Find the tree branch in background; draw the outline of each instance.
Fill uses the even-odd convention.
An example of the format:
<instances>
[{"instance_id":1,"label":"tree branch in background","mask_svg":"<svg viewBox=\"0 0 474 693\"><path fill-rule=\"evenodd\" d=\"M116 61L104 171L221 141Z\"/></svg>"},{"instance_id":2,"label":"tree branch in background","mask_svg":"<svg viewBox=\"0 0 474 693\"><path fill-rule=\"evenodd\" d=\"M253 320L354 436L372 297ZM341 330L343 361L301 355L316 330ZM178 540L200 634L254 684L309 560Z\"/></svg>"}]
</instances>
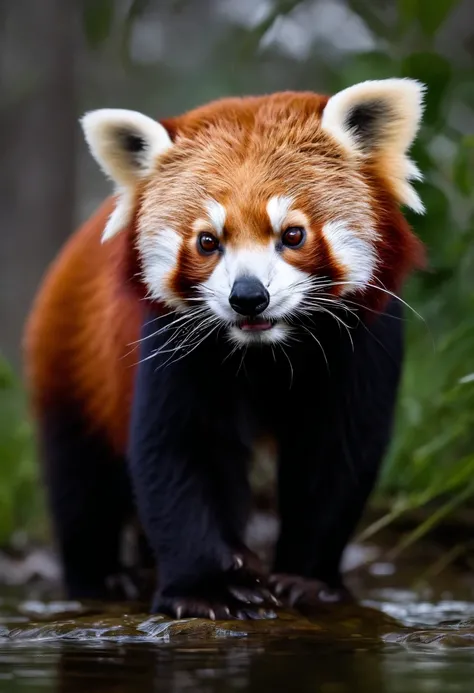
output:
<instances>
[{"instance_id":1,"label":"tree branch in background","mask_svg":"<svg viewBox=\"0 0 474 693\"><path fill-rule=\"evenodd\" d=\"M0 48L0 82L3 97L0 112L0 147L4 162L0 169L0 321L1 326L0 349L18 368L20 363L19 347L24 320L35 290L46 267L63 241L71 232L73 221L75 174L76 87L75 60L77 53L77 3L73 0L43 0L39 3L32 3L27 0L5 0L2 4L2 40Z\"/></svg>"}]
</instances>

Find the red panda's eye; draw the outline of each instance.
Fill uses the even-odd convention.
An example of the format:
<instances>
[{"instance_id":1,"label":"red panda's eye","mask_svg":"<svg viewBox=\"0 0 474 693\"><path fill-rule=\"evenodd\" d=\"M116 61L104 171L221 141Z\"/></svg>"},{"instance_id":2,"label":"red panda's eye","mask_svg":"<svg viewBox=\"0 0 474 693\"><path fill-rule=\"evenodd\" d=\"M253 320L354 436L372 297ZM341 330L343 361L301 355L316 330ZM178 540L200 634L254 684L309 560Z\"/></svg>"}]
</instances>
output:
<instances>
[{"instance_id":1,"label":"red panda's eye","mask_svg":"<svg viewBox=\"0 0 474 693\"><path fill-rule=\"evenodd\" d=\"M304 228L295 226L296 227L290 227L286 229L282 236L282 245L293 248L299 247L304 242L305 236L305 232Z\"/></svg>"},{"instance_id":2,"label":"red panda's eye","mask_svg":"<svg viewBox=\"0 0 474 693\"><path fill-rule=\"evenodd\" d=\"M219 242L217 238L210 233L204 232L199 235L198 240L198 247L201 252L205 254L209 254L214 252L219 249Z\"/></svg>"}]
</instances>

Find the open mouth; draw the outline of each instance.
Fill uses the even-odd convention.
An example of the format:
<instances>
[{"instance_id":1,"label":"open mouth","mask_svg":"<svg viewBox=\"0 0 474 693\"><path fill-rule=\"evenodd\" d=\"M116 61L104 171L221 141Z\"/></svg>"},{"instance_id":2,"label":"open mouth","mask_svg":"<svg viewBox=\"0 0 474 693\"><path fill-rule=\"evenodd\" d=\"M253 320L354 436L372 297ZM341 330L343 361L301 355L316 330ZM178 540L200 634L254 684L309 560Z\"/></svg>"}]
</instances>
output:
<instances>
[{"instance_id":1,"label":"open mouth","mask_svg":"<svg viewBox=\"0 0 474 693\"><path fill-rule=\"evenodd\" d=\"M243 331L248 332L253 332L266 331L271 329L275 324L276 320L268 319L257 316L257 317L243 319L237 323L237 327Z\"/></svg>"}]
</instances>

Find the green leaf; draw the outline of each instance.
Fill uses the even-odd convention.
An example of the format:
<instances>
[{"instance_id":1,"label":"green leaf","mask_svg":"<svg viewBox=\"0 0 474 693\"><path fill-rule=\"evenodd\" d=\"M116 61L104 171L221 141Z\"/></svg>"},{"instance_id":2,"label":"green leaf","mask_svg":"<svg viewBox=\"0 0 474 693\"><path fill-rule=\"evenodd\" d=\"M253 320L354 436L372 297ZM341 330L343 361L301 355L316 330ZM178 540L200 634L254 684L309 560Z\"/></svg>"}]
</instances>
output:
<instances>
[{"instance_id":1,"label":"green leaf","mask_svg":"<svg viewBox=\"0 0 474 693\"><path fill-rule=\"evenodd\" d=\"M427 215L417 217L409 215L416 233L426 245L428 254L428 259L430 271L435 273L439 277L438 272L448 267L452 252L451 247L453 243L454 235L453 222L451 216L451 210L449 201L442 189L428 182L417 183L417 188L427 211Z\"/></svg>"},{"instance_id":2,"label":"green leaf","mask_svg":"<svg viewBox=\"0 0 474 693\"><path fill-rule=\"evenodd\" d=\"M424 32L427 36L433 36L445 20L459 0L417 0L418 10L418 18L421 26Z\"/></svg>"},{"instance_id":3,"label":"green leaf","mask_svg":"<svg viewBox=\"0 0 474 693\"><path fill-rule=\"evenodd\" d=\"M416 163L425 177L436 168L436 164L428 149L429 142L426 137L423 137L423 133L420 133L420 136L415 141L411 148L411 157Z\"/></svg>"},{"instance_id":4,"label":"green leaf","mask_svg":"<svg viewBox=\"0 0 474 693\"><path fill-rule=\"evenodd\" d=\"M470 483L456 495L451 498L434 511L425 521L420 524L412 531L403 537L389 554L390 559L393 560L404 550L427 534L438 524L457 508L460 505L471 497L474 493L474 483Z\"/></svg>"},{"instance_id":5,"label":"green leaf","mask_svg":"<svg viewBox=\"0 0 474 693\"><path fill-rule=\"evenodd\" d=\"M439 188L430 183L426 182L418 184L418 190L428 212L427 216L419 216L416 225L416 229L424 241L428 242L433 241L435 235L441 234L443 236L447 229L449 218L449 202L444 192Z\"/></svg>"},{"instance_id":6,"label":"green leaf","mask_svg":"<svg viewBox=\"0 0 474 693\"><path fill-rule=\"evenodd\" d=\"M341 88L355 84L369 78L374 80L392 77L398 73L399 66L385 51L370 51L350 56L343 70L343 82L340 87Z\"/></svg>"},{"instance_id":7,"label":"green leaf","mask_svg":"<svg viewBox=\"0 0 474 693\"><path fill-rule=\"evenodd\" d=\"M13 386L14 382L14 378L13 373L11 369L5 359L4 360L0 353L0 391L9 389Z\"/></svg>"},{"instance_id":8,"label":"green leaf","mask_svg":"<svg viewBox=\"0 0 474 693\"><path fill-rule=\"evenodd\" d=\"M417 20L425 35L429 37L433 36L443 23L449 14L458 2L458 0L398 0L397 4L401 28L406 28Z\"/></svg>"},{"instance_id":9,"label":"green leaf","mask_svg":"<svg viewBox=\"0 0 474 693\"><path fill-rule=\"evenodd\" d=\"M450 84L452 73L450 63L439 54L432 52L422 52L418 53L414 53L406 57L402 63L402 75L420 80L427 86L427 91L425 99L426 103L423 121L430 125L434 125L439 124L442 119L448 88Z\"/></svg>"},{"instance_id":10,"label":"green leaf","mask_svg":"<svg viewBox=\"0 0 474 693\"><path fill-rule=\"evenodd\" d=\"M3 488L0 491L0 545L5 545L8 541L15 528L13 518L14 513L11 489Z\"/></svg>"},{"instance_id":11,"label":"green leaf","mask_svg":"<svg viewBox=\"0 0 474 693\"><path fill-rule=\"evenodd\" d=\"M92 48L97 48L108 38L114 17L114 0L84 0L83 15L83 24L86 37L88 42Z\"/></svg>"},{"instance_id":12,"label":"green leaf","mask_svg":"<svg viewBox=\"0 0 474 693\"><path fill-rule=\"evenodd\" d=\"M397 6L401 27L405 28L409 25L414 22L418 15L419 9L419 0L398 0Z\"/></svg>"},{"instance_id":13,"label":"green leaf","mask_svg":"<svg viewBox=\"0 0 474 693\"><path fill-rule=\"evenodd\" d=\"M466 196L472 195L474 191L474 136L470 135L463 138L460 143L458 151L453 164L453 178L456 186L460 193Z\"/></svg>"}]
</instances>

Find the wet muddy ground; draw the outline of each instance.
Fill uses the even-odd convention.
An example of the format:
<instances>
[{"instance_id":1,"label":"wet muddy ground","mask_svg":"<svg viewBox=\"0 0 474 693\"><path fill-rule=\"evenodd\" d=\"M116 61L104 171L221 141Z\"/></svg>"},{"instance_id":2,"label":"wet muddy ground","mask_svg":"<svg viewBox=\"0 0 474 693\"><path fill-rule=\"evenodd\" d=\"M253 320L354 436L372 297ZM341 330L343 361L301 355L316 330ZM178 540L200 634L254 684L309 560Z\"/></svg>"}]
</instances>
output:
<instances>
[{"instance_id":1,"label":"wet muddy ground","mask_svg":"<svg viewBox=\"0 0 474 693\"><path fill-rule=\"evenodd\" d=\"M404 693L474 691L474 575L462 565L452 564L439 570L447 548L426 541L401 554L396 561L387 560L387 547L394 539L385 535L383 545L352 546L346 558L347 579L361 601L358 606L332 608L303 617L292 611L281 612L276 620L215 623L191 619L174 622L160 616L150 617L142 605L90 606L60 601L52 582L45 578L22 585L5 585L0 590L0 693L27 691L146 693L150 691L182 692L269 691L340 693L346 692L383 693Z\"/></svg>"}]
</instances>

